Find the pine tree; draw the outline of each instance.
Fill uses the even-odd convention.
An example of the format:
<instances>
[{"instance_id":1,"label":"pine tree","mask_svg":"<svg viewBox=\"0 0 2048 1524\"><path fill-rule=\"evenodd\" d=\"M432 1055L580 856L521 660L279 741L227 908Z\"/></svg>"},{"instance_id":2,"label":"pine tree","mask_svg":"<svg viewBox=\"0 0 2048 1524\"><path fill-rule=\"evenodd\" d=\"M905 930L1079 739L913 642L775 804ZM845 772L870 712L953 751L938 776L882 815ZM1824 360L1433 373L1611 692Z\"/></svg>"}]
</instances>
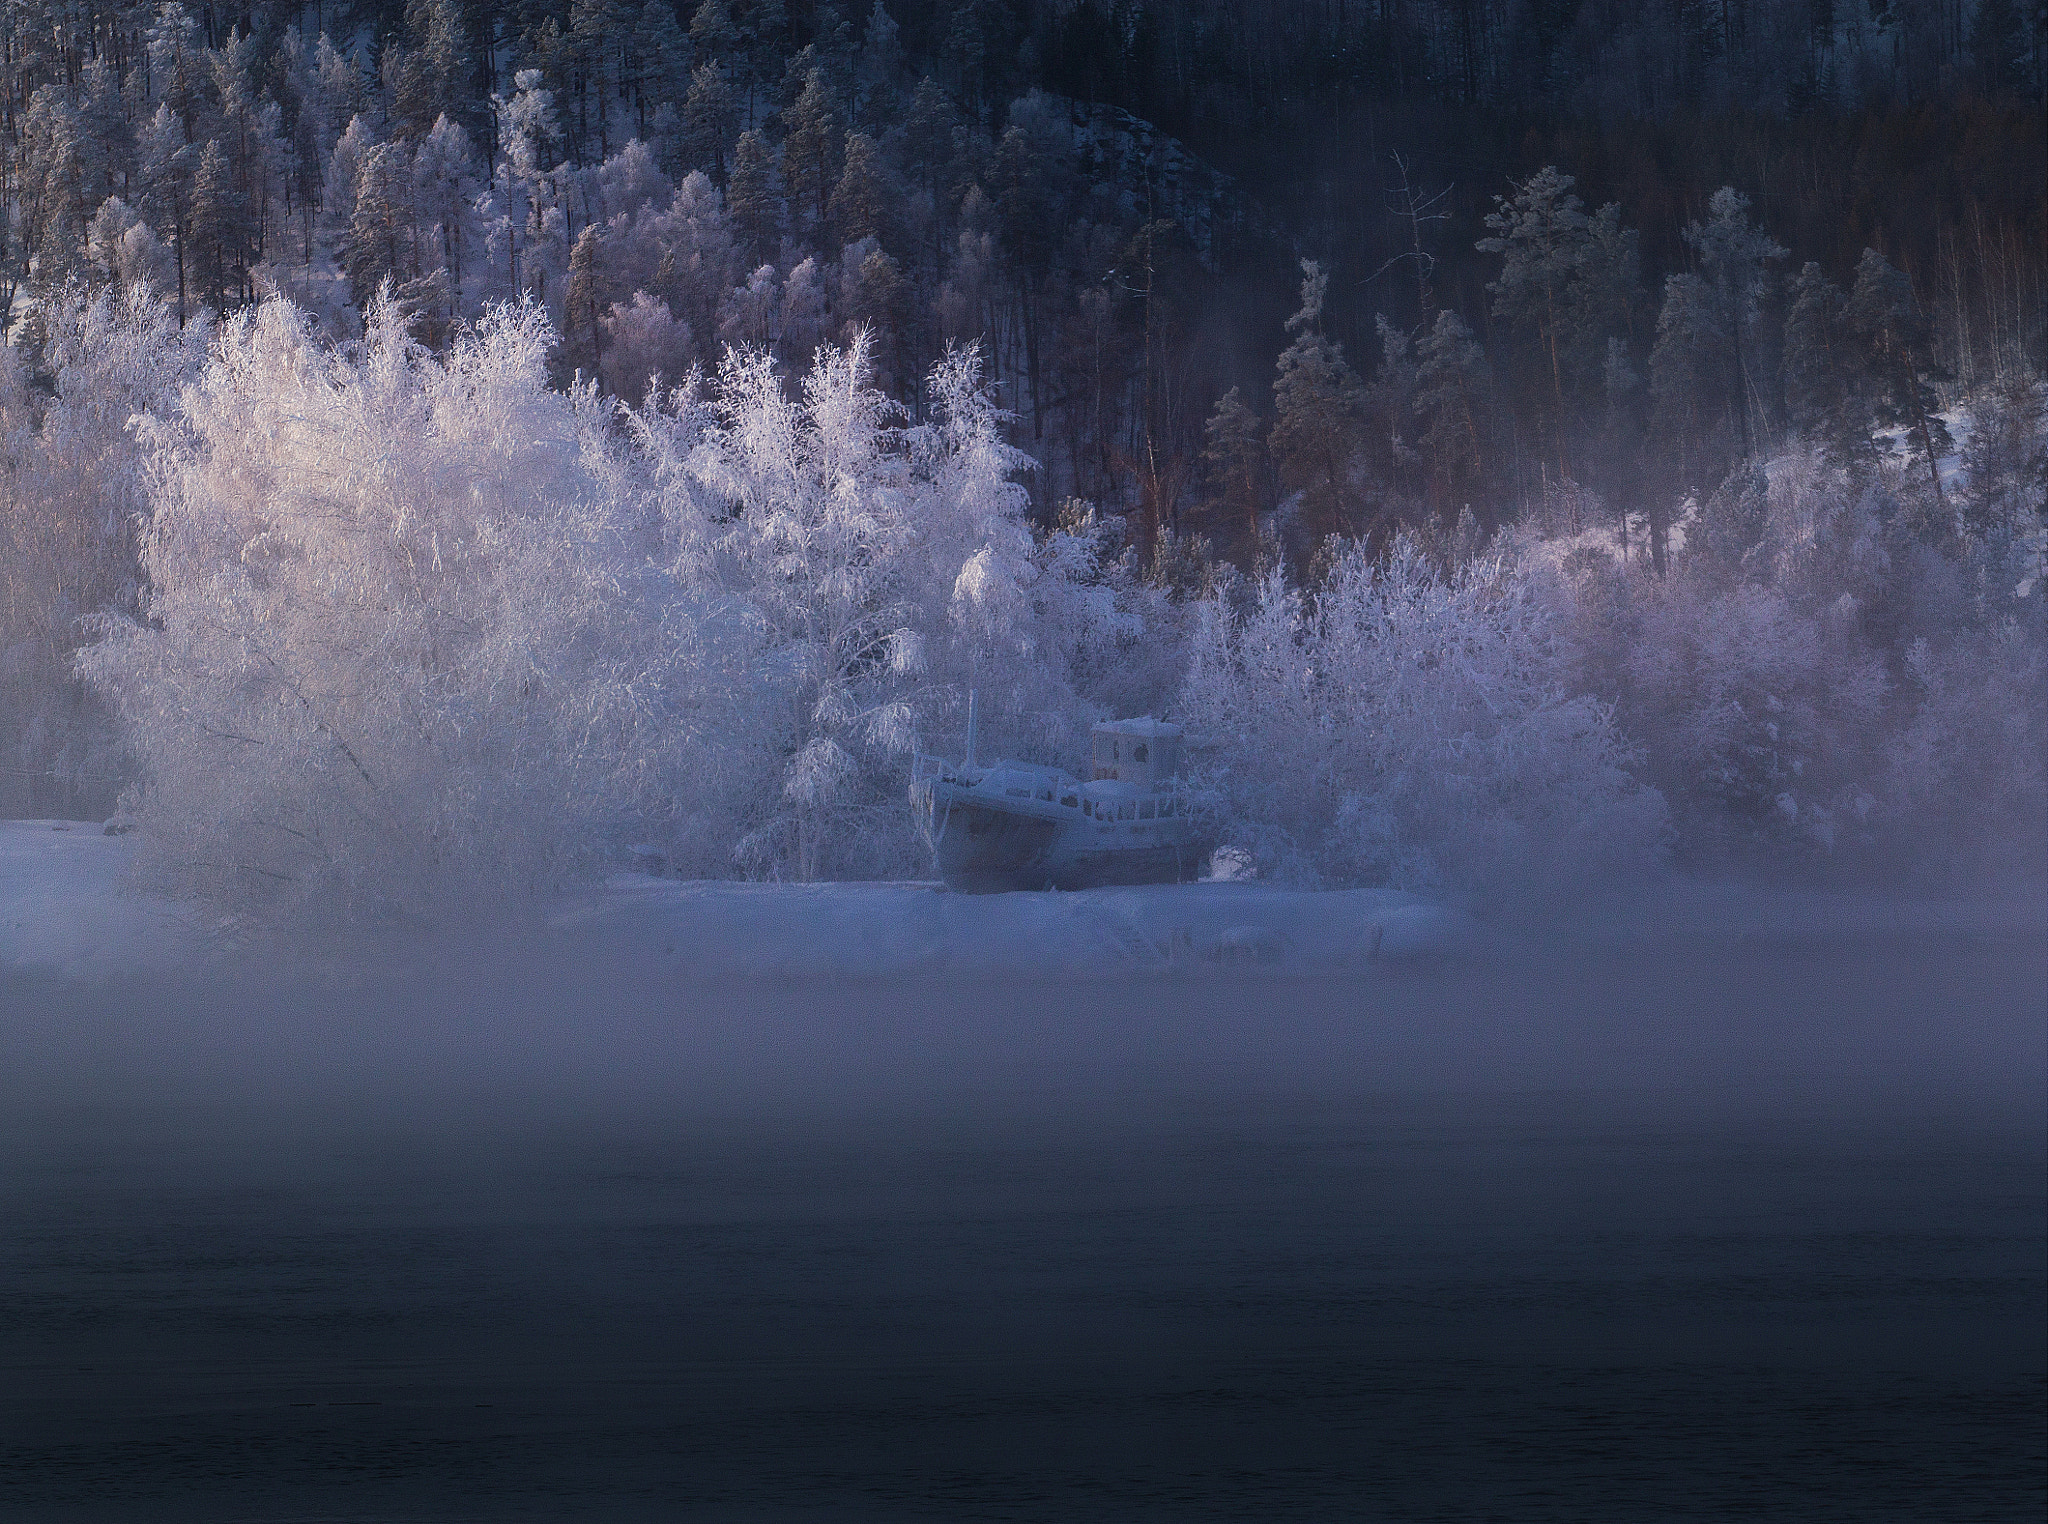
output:
<instances>
[{"instance_id":1,"label":"pine tree","mask_svg":"<svg viewBox=\"0 0 2048 1524\"><path fill-rule=\"evenodd\" d=\"M897 337L903 330L908 289L897 263L871 235L846 245L841 257L836 312L841 319L841 340L849 345L865 330L874 356L875 382L885 393L897 394L904 380L896 366Z\"/></svg>"},{"instance_id":2,"label":"pine tree","mask_svg":"<svg viewBox=\"0 0 2048 1524\"><path fill-rule=\"evenodd\" d=\"M985 121L999 101L1007 98L1002 92L1008 70L1003 61L1007 50L1014 45L1012 17L997 0L955 0L941 53L954 80L959 97L977 121Z\"/></svg>"},{"instance_id":3,"label":"pine tree","mask_svg":"<svg viewBox=\"0 0 2048 1524\"><path fill-rule=\"evenodd\" d=\"M1820 445L1832 457L1845 463L1866 461L1871 453L1869 416L1862 394L1859 357L1841 326L1846 298L1814 262L1807 262L1792 283L1783 343L1782 384L1790 425L1804 437Z\"/></svg>"},{"instance_id":4,"label":"pine tree","mask_svg":"<svg viewBox=\"0 0 2048 1524\"><path fill-rule=\"evenodd\" d=\"M84 164L88 203L95 207L109 195L131 191L130 179L135 166L135 137L130 125L129 103L124 99L120 82L106 56L89 59L81 70L77 112L89 145Z\"/></svg>"},{"instance_id":5,"label":"pine tree","mask_svg":"<svg viewBox=\"0 0 2048 1524\"><path fill-rule=\"evenodd\" d=\"M26 146L24 210L28 243L36 258L35 282L44 289L56 288L81 274L88 228L97 200L88 205L90 142L66 91L46 84L35 91L22 127Z\"/></svg>"},{"instance_id":6,"label":"pine tree","mask_svg":"<svg viewBox=\"0 0 2048 1524\"><path fill-rule=\"evenodd\" d=\"M630 130L614 130L611 111L627 67L624 52L633 35L626 0L571 0L568 43L571 56L575 59L584 88L578 94L579 122L584 122L588 102L595 104L598 161L611 157L615 140L630 138Z\"/></svg>"},{"instance_id":7,"label":"pine tree","mask_svg":"<svg viewBox=\"0 0 2048 1524\"><path fill-rule=\"evenodd\" d=\"M777 69L790 50L788 13L784 0L746 0L736 17L747 75L750 108L752 103L751 92L775 78Z\"/></svg>"},{"instance_id":8,"label":"pine tree","mask_svg":"<svg viewBox=\"0 0 2048 1524\"><path fill-rule=\"evenodd\" d=\"M786 133L783 144L782 171L793 214L822 230L828 217L830 196L838 178L842 134L823 71L812 70L799 99L782 113Z\"/></svg>"},{"instance_id":9,"label":"pine tree","mask_svg":"<svg viewBox=\"0 0 2048 1524\"><path fill-rule=\"evenodd\" d=\"M1389 322L1383 314L1375 314L1375 330L1381 349L1379 364L1370 380L1364 383L1365 411L1372 466L1383 483L1398 497L1410 496L1412 475L1419 460L1413 441L1413 409L1417 384L1417 370L1411 335Z\"/></svg>"},{"instance_id":10,"label":"pine tree","mask_svg":"<svg viewBox=\"0 0 2048 1524\"><path fill-rule=\"evenodd\" d=\"M773 257L782 232L782 204L772 152L758 133L750 130L740 136L735 149L727 196L727 210L749 261Z\"/></svg>"},{"instance_id":11,"label":"pine tree","mask_svg":"<svg viewBox=\"0 0 2048 1524\"><path fill-rule=\"evenodd\" d=\"M737 102L722 70L714 63L704 63L693 72L682 110L682 149L686 166L705 170L718 185L726 184L728 158L738 121Z\"/></svg>"},{"instance_id":12,"label":"pine tree","mask_svg":"<svg viewBox=\"0 0 2048 1524\"><path fill-rule=\"evenodd\" d=\"M190 196L193 155L178 118L167 100L160 105L138 134L139 209L163 241L174 246L177 280L177 315L181 329L187 320L188 288L192 273L188 268Z\"/></svg>"},{"instance_id":13,"label":"pine tree","mask_svg":"<svg viewBox=\"0 0 2048 1524\"><path fill-rule=\"evenodd\" d=\"M829 210L833 236L842 247L872 237L885 247L894 241L895 209L900 196L877 145L866 133L854 132L847 136L843 172L830 200Z\"/></svg>"},{"instance_id":14,"label":"pine tree","mask_svg":"<svg viewBox=\"0 0 2048 1524\"><path fill-rule=\"evenodd\" d=\"M1592 243L1589 221L1580 198L1570 193L1575 179L1547 166L1517 188L1514 196L1497 198L1498 209L1485 219L1496 235L1478 241L1478 250L1503 256L1503 269L1487 289L1494 294L1494 315L1535 332L1551 394L1551 428L1561 476L1571 476L1564 440L1568 418L1567 355L1577 337L1573 320L1578 304L1575 292Z\"/></svg>"},{"instance_id":15,"label":"pine tree","mask_svg":"<svg viewBox=\"0 0 2048 1524\"><path fill-rule=\"evenodd\" d=\"M209 139L202 153L192 182L190 224L193 247L197 254L200 288L217 310L224 310L230 290L239 298L245 291L248 238L247 201L234 185L227 157L217 139Z\"/></svg>"},{"instance_id":16,"label":"pine tree","mask_svg":"<svg viewBox=\"0 0 2048 1524\"><path fill-rule=\"evenodd\" d=\"M1278 358L1274 383L1275 415L1267 443L1284 489L1301 493L1304 523L1313 538L1358 532L1352 480L1364 390L1344 359L1341 346L1324 333L1321 322L1328 277L1317 261L1303 260L1302 305L1285 326L1296 337Z\"/></svg>"},{"instance_id":17,"label":"pine tree","mask_svg":"<svg viewBox=\"0 0 2048 1524\"><path fill-rule=\"evenodd\" d=\"M814 39L808 46L815 50L819 66L824 72L837 100L843 105L854 100L856 87L856 46L852 25L829 0L821 0L814 9L812 18Z\"/></svg>"},{"instance_id":18,"label":"pine tree","mask_svg":"<svg viewBox=\"0 0 2048 1524\"><path fill-rule=\"evenodd\" d=\"M632 47L632 83L635 93L639 135L647 138L651 124L665 107L674 112L684 104L685 87L681 83L689 71L690 42L679 24L672 0L646 0L635 26Z\"/></svg>"},{"instance_id":19,"label":"pine tree","mask_svg":"<svg viewBox=\"0 0 2048 1524\"><path fill-rule=\"evenodd\" d=\"M315 50L314 66L318 87L322 155L331 152L334 140L347 130L349 122L365 108L364 89L360 69L336 49L326 34L322 32Z\"/></svg>"},{"instance_id":20,"label":"pine tree","mask_svg":"<svg viewBox=\"0 0 2048 1524\"><path fill-rule=\"evenodd\" d=\"M1918 304L1910 279L1875 250L1865 248L1843 315L1846 328L1861 342L1875 387L1879 421L1905 428L1909 447L1924 461L1937 501L1943 500L1938 463L1953 447L1948 431L1937 413L1938 402L1930 382L1939 372L1932 356L1932 325Z\"/></svg>"},{"instance_id":21,"label":"pine tree","mask_svg":"<svg viewBox=\"0 0 2048 1524\"><path fill-rule=\"evenodd\" d=\"M417 274L416 226L411 205L412 156L401 142L371 144L358 158L353 206L339 252L358 310L368 313L378 289L387 277L402 284Z\"/></svg>"},{"instance_id":22,"label":"pine tree","mask_svg":"<svg viewBox=\"0 0 2048 1524\"><path fill-rule=\"evenodd\" d=\"M734 52L739 39L727 0L701 0L690 25L689 35L695 55L700 60L718 65L730 71Z\"/></svg>"},{"instance_id":23,"label":"pine tree","mask_svg":"<svg viewBox=\"0 0 2048 1524\"><path fill-rule=\"evenodd\" d=\"M413 159L411 203L424 237L432 243L432 251L420 260L423 269L438 268L446 272L450 319L463 311L465 284L478 285L482 262L483 242L475 210L482 175L468 136L461 125L442 115L416 149Z\"/></svg>"},{"instance_id":24,"label":"pine tree","mask_svg":"<svg viewBox=\"0 0 2048 1524\"><path fill-rule=\"evenodd\" d=\"M1701 508L1696 547L1689 535L1688 560L1696 559L1721 579L1756 579L1768 572L1768 557L1764 554L1770 527L1769 481L1765 471L1752 460L1739 465Z\"/></svg>"},{"instance_id":25,"label":"pine tree","mask_svg":"<svg viewBox=\"0 0 2048 1524\"><path fill-rule=\"evenodd\" d=\"M1569 311L1566 326L1566 374L1583 393L1604 371L1608 338L1634 334L1644 299L1641 279L1638 231L1621 226L1619 204L1607 203L1589 218L1577 276L1568 291Z\"/></svg>"},{"instance_id":26,"label":"pine tree","mask_svg":"<svg viewBox=\"0 0 2048 1524\"><path fill-rule=\"evenodd\" d=\"M1723 311L1711 287L1699 276L1687 273L1668 276L1650 363L1650 389L1654 405L1654 434L1669 450L1668 488L1673 496L1721 474L1735 451L1724 420L1728 394L1723 383L1727 338L1720 326ZM1663 499L1653 492L1649 506L1652 560L1660 574L1665 566Z\"/></svg>"},{"instance_id":27,"label":"pine tree","mask_svg":"<svg viewBox=\"0 0 2048 1524\"><path fill-rule=\"evenodd\" d=\"M206 71L202 60L203 46L199 25L179 0L165 0L145 31L145 50L151 96L169 105L178 117L188 141L193 140L199 114L205 105Z\"/></svg>"},{"instance_id":28,"label":"pine tree","mask_svg":"<svg viewBox=\"0 0 2048 1524\"><path fill-rule=\"evenodd\" d=\"M423 137L443 114L465 124L480 117L474 66L469 47L469 31L460 0L409 0L404 17L412 40L397 70L397 86L392 95L391 114L402 136Z\"/></svg>"},{"instance_id":29,"label":"pine tree","mask_svg":"<svg viewBox=\"0 0 2048 1524\"><path fill-rule=\"evenodd\" d=\"M1205 426L1204 462L1209 472L1213 490L1208 504L1211 516L1234 538L1241 537L1246 547L1257 543L1259 514L1265 506L1264 468L1260 418L1243 401L1235 385L1219 399Z\"/></svg>"},{"instance_id":30,"label":"pine tree","mask_svg":"<svg viewBox=\"0 0 2048 1524\"><path fill-rule=\"evenodd\" d=\"M1685 242L1697 253L1719 309L1717 328L1728 348L1723 367L1730 398L1728 412L1736 419L1742 455L1746 458L1757 453L1750 419L1767 378L1755 374L1745 356L1758 348L1754 337L1746 345L1744 335L1756 326L1760 300L1769 277L1767 264L1784 257L1787 251L1748 219L1749 199L1730 187L1723 187L1711 198L1707 223L1691 222L1684 231Z\"/></svg>"},{"instance_id":31,"label":"pine tree","mask_svg":"<svg viewBox=\"0 0 2048 1524\"><path fill-rule=\"evenodd\" d=\"M607 305L602 288L603 239L599 225L586 224L572 249L564 301L563 339L558 361L564 371L590 378L601 374L603 325L601 321Z\"/></svg>"},{"instance_id":32,"label":"pine tree","mask_svg":"<svg viewBox=\"0 0 2048 1524\"><path fill-rule=\"evenodd\" d=\"M2026 23L2015 0L1979 0L1970 33L1970 51L1981 88L1990 96L2020 95L2027 88L2027 62L2030 49Z\"/></svg>"},{"instance_id":33,"label":"pine tree","mask_svg":"<svg viewBox=\"0 0 2048 1524\"><path fill-rule=\"evenodd\" d=\"M917 85L903 126L905 165L936 201L941 200L943 174L952 156L958 117L950 100L936 81L927 76Z\"/></svg>"},{"instance_id":34,"label":"pine tree","mask_svg":"<svg viewBox=\"0 0 2048 1524\"><path fill-rule=\"evenodd\" d=\"M1421 428L1416 443L1430 474L1439 514L1446 525L1455 523L1477 490L1484 471L1487 399L1490 383L1484 351L1454 310L1441 309L1433 326L1418 343L1414 414Z\"/></svg>"},{"instance_id":35,"label":"pine tree","mask_svg":"<svg viewBox=\"0 0 2048 1524\"><path fill-rule=\"evenodd\" d=\"M866 21L855 73L860 89L862 121L885 125L897 121L900 99L895 82L903 69L903 55L898 26L881 0L875 0Z\"/></svg>"}]
</instances>

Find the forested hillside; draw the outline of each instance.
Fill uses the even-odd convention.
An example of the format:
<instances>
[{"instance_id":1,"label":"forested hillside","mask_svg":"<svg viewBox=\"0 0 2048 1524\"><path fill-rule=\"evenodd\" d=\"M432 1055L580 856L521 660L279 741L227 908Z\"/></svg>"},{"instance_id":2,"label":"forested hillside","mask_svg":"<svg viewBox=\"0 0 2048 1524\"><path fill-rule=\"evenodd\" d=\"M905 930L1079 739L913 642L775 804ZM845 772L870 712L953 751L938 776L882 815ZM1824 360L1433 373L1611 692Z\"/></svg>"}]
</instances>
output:
<instances>
[{"instance_id":1,"label":"forested hillside","mask_svg":"<svg viewBox=\"0 0 2048 1524\"><path fill-rule=\"evenodd\" d=\"M925 871L900 803L903 746L955 737L966 687L979 687L1001 746L1058 759L1101 713L1173 710L1203 729L1222 828L1273 873L1480 889L1679 861L1805 872L2043 870L2048 336L2048 8L2034 0L1376 0L1370 4L876 0L864 15L799 0L193 6L30 2L5 15L0 294L12 298L0 380L0 811L138 814L161 873L224 901L420 907L446 874L542 883L647 845L682 872L804 878Z\"/></svg>"}]
</instances>

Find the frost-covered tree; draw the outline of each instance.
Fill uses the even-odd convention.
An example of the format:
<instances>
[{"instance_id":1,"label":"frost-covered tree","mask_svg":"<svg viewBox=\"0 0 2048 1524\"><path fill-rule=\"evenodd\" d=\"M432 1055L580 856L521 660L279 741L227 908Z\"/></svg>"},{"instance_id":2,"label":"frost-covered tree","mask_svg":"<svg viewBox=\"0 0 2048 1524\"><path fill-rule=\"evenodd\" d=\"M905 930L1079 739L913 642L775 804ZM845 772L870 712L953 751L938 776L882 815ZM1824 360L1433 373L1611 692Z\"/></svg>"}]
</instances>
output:
<instances>
[{"instance_id":1,"label":"frost-covered tree","mask_svg":"<svg viewBox=\"0 0 2048 1524\"><path fill-rule=\"evenodd\" d=\"M737 523L747 594L782 665L768 697L779 713L781 808L751 832L740 850L759 865L785 864L792 876L809 880L829 873L848 815L872 812L874 795L863 774L879 756L899 753L909 739L912 713L897 695L894 679L915 669L921 657L900 562L914 534L901 460L886 448L891 406L869 384L865 341L845 350L822 349L797 401L786 397L770 356L732 352L720 370L715 407L719 418L699 477Z\"/></svg>"},{"instance_id":2,"label":"frost-covered tree","mask_svg":"<svg viewBox=\"0 0 2048 1524\"><path fill-rule=\"evenodd\" d=\"M661 376L678 377L686 373L693 361L695 346L689 324L677 320L666 303L643 292L637 290L629 303L613 303L601 320L603 347L600 375L606 393L636 404L646 398L651 383Z\"/></svg>"},{"instance_id":3,"label":"frost-covered tree","mask_svg":"<svg viewBox=\"0 0 2048 1524\"><path fill-rule=\"evenodd\" d=\"M472 309L476 295L491 288L488 262L484 255L485 236L477 210L483 178L468 132L443 114L419 142L411 165L411 208L418 225L420 275L440 274L446 294L445 322Z\"/></svg>"},{"instance_id":4,"label":"frost-covered tree","mask_svg":"<svg viewBox=\"0 0 2048 1524\"><path fill-rule=\"evenodd\" d=\"M200 292L216 310L224 309L231 294L239 298L245 289L252 242L252 226L247 196L234 184L230 163L218 140L209 139L200 155L192 181L190 228Z\"/></svg>"},{"instance_id":5,"label":"frost-covered tree","mask_svg":"<svg viewBox=\"0 0 2048 1524\"><path fill-rule=\"evenodd\" d=\"M167 101L138 130L137 153L138 208L162 241L174 250L177 279L175 288L177 311L181 324L187 315L188 291L194 275L188 255L191 202L191 180L195 157L183 126Z\"/></svg>"},{"instance_id":6,"label":"frost-covered tree","mask_svg":"<svg viewBox=\"0 0 2048 1524\"><path fill-rule=\"evenodd\" d=\"M102 616L134 612L141 589L137 528L147 509L147 466L129 425L135 415L166 407L204 354L207 332L201 324L180 325L174 309L141 282L121 290L69 288L40 299L25 325L35 333L49 396L29 390L14 344L0 353L0 693L0 794L10 812L74 814L109 810L120 787L122 754L105 710L76 680L71 662Z\"/></svg>"}]
</instances>

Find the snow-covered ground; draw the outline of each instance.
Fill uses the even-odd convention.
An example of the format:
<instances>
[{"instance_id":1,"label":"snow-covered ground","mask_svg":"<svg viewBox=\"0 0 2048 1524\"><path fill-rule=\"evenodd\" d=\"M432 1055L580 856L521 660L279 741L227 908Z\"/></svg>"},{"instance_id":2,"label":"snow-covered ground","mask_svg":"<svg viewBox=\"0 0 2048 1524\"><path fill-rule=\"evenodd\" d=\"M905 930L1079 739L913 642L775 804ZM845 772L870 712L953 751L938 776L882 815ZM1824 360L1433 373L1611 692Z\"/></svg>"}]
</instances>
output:
<instances>
[{"instance_id":1,"label":"snow-covered ground","mask_svg":"<svg viewBox=\"0 0 2048 1524\"><path fill-rule=\"evenodd\" d=\"M566 941L674 958L678 965L717 975L867 976L924 972L1074 974L1205 964L1319 971L1458 954L1475 946L1476 929L1466 916L1403 893L1375 889L1314 893L1243 883L1109 889L1069 894L960 895L933 883L758 884L678 881L624 873L564 900L548 923ZM174 966L217 954L228 941L198 913L123 888L135 839L109 836L94 822L0 821L0 967L92 978Z\"/></svg>"},{"instance_id":2,"label":"snow-covered ground","mask_svg":"<svg viewBox=\"0 0 2048 1524\"><path fill-rule=\"evenodd\" d=\"M1389 890L1306 891L1241 881L1047 894L962 895L934 883L759 884L682 881L624 873L559 902L547 922L566 950L660 958L705 976L818 978L938 974L988 979L1248 968L1287 974L1329 974L1447 960L1518 957L1536 943L1610 950L1678 943L1751 949L1847 939L2039 935L2048 921L2040 891L1988 900L1932 900L1885 893L1779 889L1684 881L1582 899L1506 929L1416 896ZM135 838L109 836L94 822L0 821L0 973L14 970L89 980L171 969L215 959L241 941L194 909L140 895L123 885Z\"/></svg>"},{"instance_id":3,"label":"snow-covered ground","mask_svg":"<svg viewBox=\"0 0 2048 1524\"><path fill-rule=\"evenodd\" d=\"M133 837L107 835L100 823L50 820L0 820L0 970L21 969L84 978L112 976L174 966L197 955L204 944L197 917L180 907L126 892L122 884L133 853Z\"/></svg>"},{"instance_id":4,"label":"snow-covered ground","mask_svg":"<svg viewBox=\"0 0 2048 1524\"><path fill-rule=\"evenodd\" d=\"M1312 892L1233 882L1044 893L958 894L936 883L751 884L682 882L623 875L553 918L558 930L590 932L674 955L692 966L725 973L778 975L935 973L1081 975L1177 965L1267 966L1302 971L1334 971L1373 963L1455 956L1477 947L1477 928L1461 913L1389 889Z\"/></svg>"}]
</instances>

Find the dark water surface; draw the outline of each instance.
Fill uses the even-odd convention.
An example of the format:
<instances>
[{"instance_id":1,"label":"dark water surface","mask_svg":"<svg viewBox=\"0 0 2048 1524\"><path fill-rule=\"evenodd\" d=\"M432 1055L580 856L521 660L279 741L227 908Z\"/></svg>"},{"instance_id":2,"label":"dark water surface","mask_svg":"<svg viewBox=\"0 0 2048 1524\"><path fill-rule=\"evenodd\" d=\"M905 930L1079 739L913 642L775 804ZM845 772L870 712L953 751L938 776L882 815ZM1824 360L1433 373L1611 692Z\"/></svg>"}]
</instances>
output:
<instances>
[{"instance_id":1,"label":"dark water surface","mask_svg":"<svg viewBox=\"0 0 2048 1524\"><path fill-rule=\"evenodd\" d=\"M2044 1501L2044 943L2022 938L1524 962L1324 981L1162 975L1125 982L962 989L931 983L699 989L675 969L498 953L468 969L327 986L6 987L0 1104L0 1518L89 1520L714 1519L2040 1519Z\"/></svg>"}]
</instances>

